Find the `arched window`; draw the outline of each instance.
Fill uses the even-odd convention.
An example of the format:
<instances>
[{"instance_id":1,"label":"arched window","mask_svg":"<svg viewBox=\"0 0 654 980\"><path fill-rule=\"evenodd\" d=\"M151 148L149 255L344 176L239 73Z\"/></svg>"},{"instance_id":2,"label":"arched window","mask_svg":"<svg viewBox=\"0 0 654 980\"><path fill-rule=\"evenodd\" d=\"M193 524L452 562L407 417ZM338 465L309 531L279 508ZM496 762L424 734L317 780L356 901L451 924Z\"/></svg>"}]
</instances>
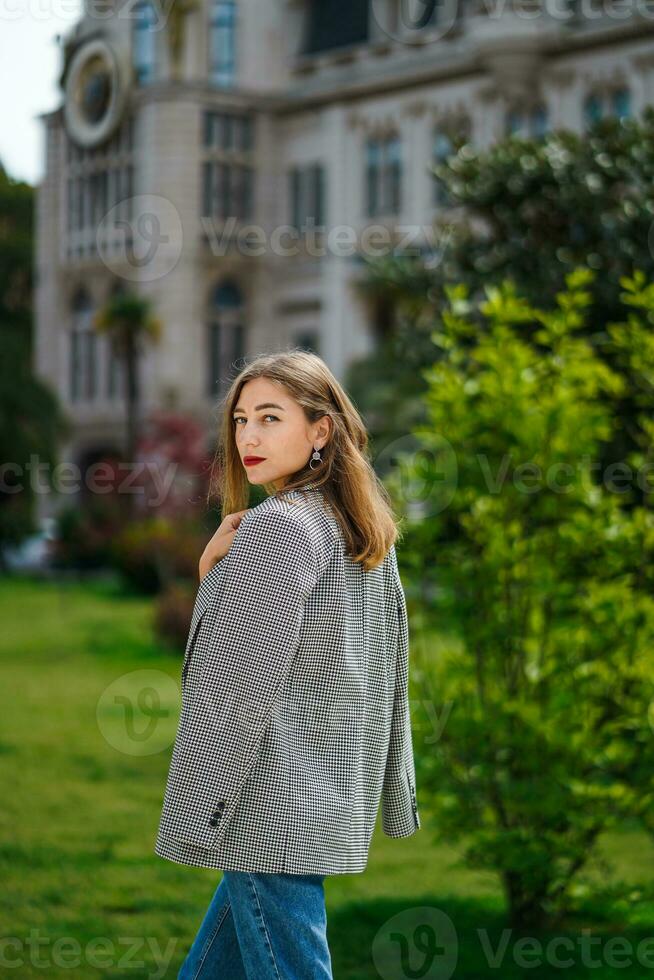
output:
<instances>
[{"instance_id":1,"label":"arched window","mask_svg":"<svg viewBox=\"0 0 654 980\"><path fill-rule=\"evenodd\" d=\"M516 136L521 138L542 139L547 133L549 126L549 116L547 106L541 102L535 105L525 107L521 106L514 106L507 112L505 130L507 136Z\"/></svg>"},{"instance_id":2,"label":"arched window","mask_svg":"<svg viewBox=\"0 0 654 980\"><path fill-rule=\"evenodd\" d=\"M138 84L148 84L154 79L156 64L156 41L157 35L156 28L157 14L152 0L137 0L134 9L134 18L132 22L132 60L135 73Z\"/></svg>"},{"instance_id":3,"label":"arched window","mask_svg":"<svg viewBox=\"0 0 654 980\"><path fill-rule=\"evenodd\" d=\"M365 152L366 165L365 174L365 199L367 216L398 214L402 206L402 149L401 138L397 133L382 137L372 137L367 140Z\"/></svg>"},{"instance_id":4,"label":"arched window","mask_svg":"<svg viewBox=\"0 0 654 980\"><path fill-rule=\"evenodd\" d=\"M92 325L93 306L90 296L82 286L75 292L71 305L71 327L69 335L69 394L72 402L91 401L97 396L97 346L98 337Z\"/></svg>"},{"instance_id":5,"label":"arched window","mask_svg":"<svg viewBox=\"0 0 654 980\"><path fill-rule=\"evenodd\" d=\"M434 132L433 149L434 162L439 164L444 163L447 159L454 151L453 143L449 134L438 127ZM446 205L449 200L449 196L446 186L440 181L434 180L434 203L438 205Z\"/></svg>"},{"instance_id":6,"label":"arched window","mask_svg":"<svg viewBox=\"0 0 654 980\"><path fill-rule=\"evenodd\" d=\"M210 0L209 17L209 73L210 79L216 86L229 87L234 85L236 65L236 5L235 0Z\"/></svg>"},{"instance_id":7,"label":"arched window","mask_svg":"<svg viewBox=\"0 0 654 980\"><path fill-rule=\"evenodd\" d=\"M587 128L596 123L603 115L603 106L601 97L595 93L589 93L584 101L584 108L583 112L585 124Z\"/></svg>"},{"instance_id":8,"label":"arched window","mask_svg":"<svg viewBox=\"0 0 654 980\"><path fill-rule=\"evenodd\" d=\"M611 107L613 115L619 119L628 118L631 114L631 94L627 86L617 88L611 92Z\"/></svg>"},{"instance_id":9,"label":"arched window","mask_svg":"<svg viewBox=\"0 0 654 980\"><path fill-rule=\"evenodd\" d=\"M454 120L450 119L441 121L435 126L432 135L432 148L433 164L439 164L444 163L448 157L455 153L460 144L469 140L471 136L471 123L467 117ZM447 187L434 176L433 189L433 205L438 206L447 206L452 202Z\"/></svg>"},{"instance_id":10,"label":"arched window","mask_svg":"<svg viewBox=\"0 0 654 980\"><path fill-rule=\"evenodd\" d=\"M603 118L609 116L619 119L629 118L632 114L631 93L628 86L620 85L614 88L607 89L602 92L592 92L587 95L584 101L584 122L587 129Z\"/></svg>"},{"instance_id":11,"label":"arched window","mask_svg":"<svg viewBox=\"0 0 654 980\"><path fill-rule=\"evenodd\" d=\"M230 379L230 373L236 362L245 356L245 337L243 299L239 286L231 280L222 281L211 294L208 327L208 395L213 396L218 395Z\"/></svg>"},{"instance_id":12,"label":"arched window","mask_svg":"<svg viewBox=\"0 0 654 980\"><path fill-rule=\"evenodd\" d=\"M530 132L533 138L543 138L546 134L549 127L549 115L546 105L540 104L532 109L530 116Z\"/></svg>"}]
</instances>

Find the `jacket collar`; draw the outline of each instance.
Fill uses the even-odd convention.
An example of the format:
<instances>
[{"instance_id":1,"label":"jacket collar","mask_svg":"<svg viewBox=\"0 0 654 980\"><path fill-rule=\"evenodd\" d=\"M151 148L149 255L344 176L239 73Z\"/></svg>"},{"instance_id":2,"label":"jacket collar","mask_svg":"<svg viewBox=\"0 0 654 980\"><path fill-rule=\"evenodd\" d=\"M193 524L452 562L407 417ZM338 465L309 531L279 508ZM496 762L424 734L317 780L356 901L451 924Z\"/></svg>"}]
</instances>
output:
<instances>
[{"instance_id":1,"label":"jacket collar","mask_svg":"<svg viewBox=\"0 0 654 980\"><path fill-rule=\"evenodd\" d=\"M289 492L294 493L301 493L307 491L315 491L319 489L315 482L312 481ZM284 492L283 490L280 492Z\"/></svg>"}]
</instances>

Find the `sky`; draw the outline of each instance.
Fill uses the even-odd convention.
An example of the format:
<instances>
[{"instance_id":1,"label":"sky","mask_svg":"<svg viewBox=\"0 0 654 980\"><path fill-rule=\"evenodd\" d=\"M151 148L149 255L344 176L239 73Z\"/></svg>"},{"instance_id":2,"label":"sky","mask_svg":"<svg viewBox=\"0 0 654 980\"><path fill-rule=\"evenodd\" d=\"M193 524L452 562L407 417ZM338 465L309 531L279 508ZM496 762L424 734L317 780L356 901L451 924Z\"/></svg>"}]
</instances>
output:
<instances>
[{"instance_id":1,"label":"sky","mask_svg":"<svg viewBox=\"0 0 654 980\"><path fill-rule=\"evenodd\" d=\"M36 185L42 178L44 170L44 142L41 123L37 118L38 114L57 108L62 100L57 80L61 67L60 52L55 40L56 34L65 34L80 16L82 7L81 0L0 0L0 161L10 176Z\"/></svg>"}]
</instances>

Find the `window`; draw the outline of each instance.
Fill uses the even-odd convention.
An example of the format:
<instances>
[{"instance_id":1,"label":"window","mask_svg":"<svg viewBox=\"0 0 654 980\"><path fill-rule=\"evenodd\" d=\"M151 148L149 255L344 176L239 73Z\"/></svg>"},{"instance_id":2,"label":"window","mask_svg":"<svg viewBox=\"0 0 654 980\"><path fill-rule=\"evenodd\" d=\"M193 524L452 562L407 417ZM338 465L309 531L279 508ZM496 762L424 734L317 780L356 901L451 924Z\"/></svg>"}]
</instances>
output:
<instances>
[{"instance_id":1,"label":"window","mask_svg":"<svg viewBox=\"0 0 654 980\"><path fill-rule=\"evenodd\" d=\"M93 306L90 297L84 289L79 289L75 295L71 306L72 320L69 336L69 393L71 402L90 401L95 398L97 387L97 345L98 337L92 324Z\"/></svg>"},{"instance_id":2,"label":"window","mask_svg":"<svg viewBox=\"0 0 654 980\"><path fill-rule=\"evenodd\" d=\"M584 120L587 127L589 127L602 118L603 112L602 101L598 95L594 94L587 95L584 105Z\"/></svg>"},{"instance_id":3,"label":"window","mask_svg":"<svg viewBox=\"0 0 654 980\"><path fill-rule=\"evenodd\" d=\"M156 11L152 0L137 0L134 10L135 15L132 24L132 60L137 82L142 85L150 83L154 78L156 67L156 40L157 36L156 25Z\"/></svg>"},{"instance_id":4,"label":"window","mask_svg":"<svg viewBox=\"0 0 654 980\"><path fill-rule=\"evenodd\" d=\"M112 248L114 244L113 236L128 245L131 234L129 230L117 232L113 223L111 228L102 224L109 211L113 219L130 222L133 216L134 174L133 155L133 121L131 117L126 119L108 143L101 147L90 149L81 149L68 138L66 145L65 205L67 258L72 259L86 255L96 255L98 247L97 234L101 225L105 248Z\"/></svg>"},{"instance_id":5,"label":"window","mask_svg":"<svg viewBox=\"0 0 654 980\"><path fill-rule=\"evenodd\" d=\"M547 107L543 103L528 107L513 107L506 115L506 135L524 138L541 139L546 135L549 125L549 117Z\"/></svg>"},{"instance_id":6,"label":"window","mask_svg":"<svg viewBox=\"0 0 654 980\"><path fill-rule=\"evenodd\" d=\"M530 132L533 137L539 139L543 138L546 134L549 127L549 118L547 109L544 105L540 105L533 109L530 118Z\"/></svg>"},{"instance_id":7,"label":"window","mask_svg":"<svg viewBox=\"0 0 654 980\"><path fill-rule=\"evenodd\" d=\"M381 145L379 141L375 140L368 140L366 147L366 210L368 215L374 215L378 213L382 210L380 200L380 183L379 176L381 168Z\"/></svg>"},{"instance_id":8,"label":"window","mask_svg":"<svg viewBox=\"0 0 654 980\"><path fill-rule=\"evenodd\" d=\"M299 347L307 351L311 351L317 354L320 354L319 341L319 334L317 330L313 329L299 330L295 335L295 346Z\"/></svg>"},{"instance_id":9,"label":"window","mask_svg":"<svg viewBox=\"0 0 654 980\"><path fill-rule=\"evenodd\" d=\"M456 153L458 144L468 139L470 131L470 121L465 119L455 122L443 123L436 126L433 132L433 158L434 164L440 164L445 162L449 156ZM435 206L448 206L451 202L447 187L434 175L433 192L433 202Z\"/></svg>"},{"instance_id":10,"label":"window","mask_svg":"<svg viewBox=\"0 0 654 980\"><path fill-rule=\"evenodd\" d=\"M289 195L291 212L290 222L293 227L300 231L306 230L307 225L322 227L325 220L325 176L323 164L318 163L308 165L292 167L289 172Z\"/></svg>"},{"instance_id":11,"label":"window","mask_svg":"<svg viewBox=\"0 0 654 980\"><path fill-rule=\"evenodd\" d=\"M438 129L435 134L434 143L434 159L436 163L442 163L454 152L454 148L452 140L448 134ZM447 187L440 181L437 178L434 182L434 203L438 205L447 205L450 199Z\"/></svg>"},{"instance_id":12,"label":"window","mask_svg":"<svg viewBox=\"0 0 654 980\"><path fill-rule=\"evenodd\" d=\"M96 227L107 212L108 194L108 173L105 169L90 176L89 180L91 223Z\"/></svg>"},{"instance_id":13,"label":"window","mask_svg":"<svg viewBox=\"0 0 654 980\"><path fill-rule=\"evenodd\" d=\"M224 221L232 217L242 221L248 220L252 214L253 184L253 172L250 167L213 161L204 161L203 166L203 183L202 216Z\"/></svg>"},{"instance_id":14,"label":"window","mask_svg":"<svg viewBox=\"0 0 654 980\"><path fill-rule=\"evenodd\" d=\"M210 80L216 85L222 87L230 87L234 84L235 78L236 40L235 36L236 26L236 7L235 0L211 0L209 15L209 72Z\"/></svg>"},{"instance_id":15,"label":"window","mask_svg":"<svg viewBox=\"0 0 654 980\"><path fill-rule=\"evenodd\" d=\"M106 337L107 350L106 371L106 388L107 396L110 400L123 397L125 393L125 388L124 365L122 360L111 341L111 337ZM125 289L122 283L118 282L114 284L111 292L112 298L124 293Z\"/></svg>"},{"instance_id":16,"label":"window","mask_svg":"<svg viewBox=\"0 0 654 980\"><path fill-rule=\"evenodd\" d=\"M301 184L302 174L300 168L294 166L289 173L289 193L291 208L291 215L290 222L293 227L300 228L302 221L302 189Z\"/></svg>"},{"instance_id":17,"label":"window","mask_svg":"<svg viewBox=\"0 0 654 980\"><path fill-rule=\"evenodd\" d=\"M234 217L240 220L249 220L253 214L254 176L252 151L254 147L253 118L249 115L216 111L205 111L203 121L203 142L205 150L205 159L202 165L202 197L201 204L202 216L223 220Z\"/></svg>"},{"instance_id":18,"label":"window","mask_svg":"<svg viewBox=\"0 0 654 980\"><path fill-rule=\"evenodd\" d=\"M622 87L613 91L610 95L612 114L619 119L628 118L631 114L631 96L630 92L626 87Z\"/></svg>"},{"instance_id":19,"label":"window","mask_svg":"<svg viewBox=\"0 0 654 980\"><path fill-rule=\"evenodd\" d=\"M107 388L107 395L110 400L123 396L124 380L123 364L121 361L112 344L110 344L108 348Z\"/></svg>"},{"instance_id":20,"label":"window","mask_svg":"<svg viewBox=\"0 0 654 980\"><path fill-rule=\"evenodd\" d=\"M341 47L365 42L368 38L369 30L369 0L311 0L308 5L305 40L302 46L303 53L309 54L336 49Z\"/></svg>"},{"instance_id":21,"label":"window","mask_svg":"<svg viewBox=\"0 0 654 980\"><path fill-rule=\"evenodd\" d=\"M235 364L245 356L245 334L243 320L243 301L240 289L236 283L228 280L220 284L214 291L210 303L208 330L208 393L210 397L220 395L230 380L230 371Z\"/></svg>"},{"instance_id":22,"label":"window","mask_svg":"<svg viewBox=\"0 0 654 980\"><path fill-rule=\"evenodd\" d=\"M600 92L590 92L584 101L583 113L585 126L588 129L607 116L611 116L618 119L623 119L631 116L631 92L625 85Z\"/></svg>"},{"instance_id":23,"label":"window","mask_svg":"<svg viewBox=\"0 0 654 980\"><path fill-rule=\"evenodd\" d=\"M365 189L366 211L368 216L399 213L402 205L401 194L402 172L401 143L398 134L386 137L369 139L366 145L366 185Z\"/></svg>"},{"instance_id":24,"label":"window","mask_svg":"<svg viewBox=\"0 0 654 980\"><path fill-rule=\"evenodd\" d=\"M386 164L383 175L384 191L384 197L390 212L395 214L399 213L401 206L401 173L402 169L401 158L401 145L399 137L394 136L386 141Z\"/></svg>"},{"instance_id":25,"label":"window","mask_svg":"<svg viewBox=\"0 0 654 980\"><path fill-rule=\"evenodd\" d=\"M204 126L203 143L206 148L225 151L231 151L247 153L253 149L253 137L254 121L252 116L227 112L210 110L204 113Z\"/></svg>"}]
</instances>

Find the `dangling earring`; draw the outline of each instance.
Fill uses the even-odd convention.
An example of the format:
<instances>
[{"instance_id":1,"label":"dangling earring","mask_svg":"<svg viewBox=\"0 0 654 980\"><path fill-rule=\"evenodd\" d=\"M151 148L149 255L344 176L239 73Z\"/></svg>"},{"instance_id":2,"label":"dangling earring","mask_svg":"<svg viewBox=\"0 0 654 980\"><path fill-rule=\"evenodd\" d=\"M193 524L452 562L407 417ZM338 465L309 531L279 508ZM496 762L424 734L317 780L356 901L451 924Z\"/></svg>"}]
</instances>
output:
<instances>
[{"instance_id":1,"label":"dangling earring","mask_svg":"<svg viewBox=\"0 0 654 980\"><path fill-rule=\"evenodd\" d=\"M318 467L313 465L314 460L316 460L318 465L322 462L319 451L314 448L314 451L310 461L309 465L312 470L316 469Z\"/></svg>"}]
</instances>

